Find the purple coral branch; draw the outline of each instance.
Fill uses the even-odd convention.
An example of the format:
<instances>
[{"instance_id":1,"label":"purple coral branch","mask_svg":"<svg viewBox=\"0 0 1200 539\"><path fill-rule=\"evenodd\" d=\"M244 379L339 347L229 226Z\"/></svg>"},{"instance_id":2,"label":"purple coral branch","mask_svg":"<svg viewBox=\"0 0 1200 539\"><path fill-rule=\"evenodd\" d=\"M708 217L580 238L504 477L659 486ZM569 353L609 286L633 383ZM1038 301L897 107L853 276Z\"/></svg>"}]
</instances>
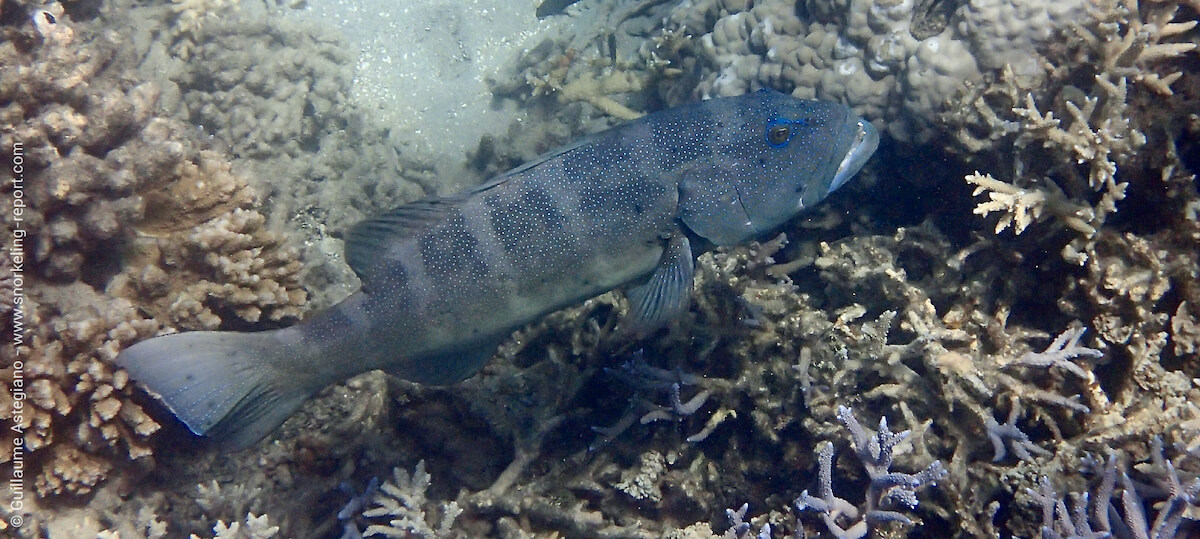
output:
<instances>
[{"instance_id":1,"label":"purple coral branch","mask_svg":"<svg viewBox=\"0 0 1200 539\"><path fill-rule=\"evenodd\" d=\"M1088 492L1070 494L1075 506L1069 510L1065 501L1055 493L1048 478L1042 477L1037 490L1029 489L1029 495L1041 505L1043 519L1041 536L1046 539L1117 537L1132 537L1136 539L1173 539L1177 534L1189 506L1200 506L1200 477L1184 483L1173 463L1163 458L1161 439L1152 440L1152 462L1165 473L1167 500L1155 505L1157 513L1152 526L1148 521L1143 500L1136 485L1127 472L1118 472L1118 460L1115 455L1110 455L1105 466L1104 475L1094 497L1089 498ZM1119 496L1114 496L1119 476L1121 489ZM1113 498L1119 498L1120 512ZM1113 521L1111 516L1118 516L1119 520Z\"/></svg>"},{"instance_id":2,"label":"purple coral branch","mask_svg":"<svg viewBox=\"0 0 1200 539\"><path fill-rule=\"evenodd\" d=\"M1027 352L1015 361L1013 365L1044 368L1058 367L1072 374L1082 380L1087 380L1090 376L1079 366L1069 360L1080 357L1098 358L1104 356L1102 351L1079 345L1079 341L1087 329L1083 327L1065 329L1043 352Z\"/></svg>"},{"instance_id":3,"label":"purple coral branch","mask_svg":"<svg viewBox=\"0 0 1200 539\"><path fill-rule=\"evenodd\" d=\"M1003 424L997 423L993 417L985 417L985 426L988 438L992 443L994 451L993 462L998 462L1004 459L1007 454L1006 445L1010 446L1021 461L1033 461L1033 454L1040 456L1050 456L1052 453L1034 444L1027 434L1021 431L1016 425L1016 421L1021 411L1018 400L1014 399L1012 403L1007 421Z\"/></svg>"},{"instance_id":4,"label":"purple coral branch","mask_svg":"<svg viewBox=\"0 0 1200 539\"><path fill-rule=\"evenodd\" d=\"M818 452L818 496L811 496L806 489L794 502L796 509L817 511L832 534L839 539L858 539L885 523L894 522L910 525L913 521L902 513L886 508L899 505L911 509L917 506L917 491L927 486L933 486L948 473L940 461L935 461L919 473L911 474L890 471L895 446L907 438L910 431L894 433L888 428L886 417L881 418L878 431L872 434L858 422L850 408L840 405L836 415L850 433L855 454L864 466L870 479L863 512L848 501L834 495L832 487L832 462L834 454L833 444L827 441ZM844 529L838 522L841 516L853 523Z\"/></svg>"}]
</instances>

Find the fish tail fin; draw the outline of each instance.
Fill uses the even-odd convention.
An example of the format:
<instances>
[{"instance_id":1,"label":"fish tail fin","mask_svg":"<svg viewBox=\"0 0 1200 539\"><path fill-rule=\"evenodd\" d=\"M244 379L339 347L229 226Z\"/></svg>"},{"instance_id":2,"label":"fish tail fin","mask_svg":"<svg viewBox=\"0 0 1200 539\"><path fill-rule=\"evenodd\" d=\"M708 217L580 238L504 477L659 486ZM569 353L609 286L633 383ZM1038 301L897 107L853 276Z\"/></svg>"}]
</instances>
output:
<instances>
[{"instance_id":1,"label":"fish tail fin","mask_svg":"<svg viewBox=\"0 0 1200 539\"><path fill-rule=\"evenodd\" d=\"M285 421L315 390L300 377L283 373L277 367L282 351L272 332L247 333L202 331L167 335L140 342L121 352L116 359L117 365L123 368L152 395L165 404L193 433L211 438L223 447L233 450L244 449L259 441Z\"/></svg>"}]
</instances>

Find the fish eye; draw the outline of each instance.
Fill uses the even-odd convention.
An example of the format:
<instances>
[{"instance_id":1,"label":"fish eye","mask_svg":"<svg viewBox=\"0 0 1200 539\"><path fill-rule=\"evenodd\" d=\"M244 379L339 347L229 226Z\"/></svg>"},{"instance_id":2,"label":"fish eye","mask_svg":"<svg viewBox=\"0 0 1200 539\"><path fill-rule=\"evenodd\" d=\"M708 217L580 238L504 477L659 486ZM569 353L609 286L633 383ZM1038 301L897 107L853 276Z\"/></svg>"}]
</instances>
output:
<instances>
[{"instance_id":1,"label":"fish eye","mask_svg":"<svg viewBox=\"0 0 1200 539\"><path fill-rule=\"evenodd\" d=\"M773 147L782 147L789 141L792 135L792 131L789 125L785 123L773 123L767 127L766 139L769 145Z\"/></svg>"}]
</instances>

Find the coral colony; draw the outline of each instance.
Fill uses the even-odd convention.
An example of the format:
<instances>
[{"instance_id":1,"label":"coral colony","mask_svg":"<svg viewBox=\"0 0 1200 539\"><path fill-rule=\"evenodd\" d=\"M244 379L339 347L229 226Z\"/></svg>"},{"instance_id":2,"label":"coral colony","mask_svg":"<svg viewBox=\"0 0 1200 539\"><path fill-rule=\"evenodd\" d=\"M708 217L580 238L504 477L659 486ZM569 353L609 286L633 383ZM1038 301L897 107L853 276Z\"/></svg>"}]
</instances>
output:
<instances>
[{"instance_id":1,"label":"coral colony","mask_svg":"<svg viewBox=\"0 0 1200 539\"><path fill-rule=\"evenodd\" d=\"M360 102L358 50L343 34L370 34L402 14L380 11L373 24L338 30L336 18L314 20L305 1L197 0L165 2L9 0L0 5L0 167L6 242L0 260L1 370L0 535L7 537L531 537L762 538L839 536L1190 537L1200 534L1200 149L1200 4L1195 0L662 0L554 2L538 20L530 3L515 56L472 68L488 73L489 107L512 110L517 121L491 127L465 155L435 155L419 139L429 133L475 131L473 110L405 118L405 130L379 121L378 104ZM343 258L341 233L357 221L424 196L457 192L556 147L644 113L763 88L849 106L883 133L880 151L858 178L779 234L697 258L690 309L663 329L637 340L619 329L631 306L621 293L606 293L514 331L479 374L455 385L423 386L373 371L323 390L268 439L243 452L224 453L197 440L112 362L123 349L160 334L201 330L256 331L283 327L337 302L360 285ZM429 22L401 38L457 41L490 30L477 11L498 9L492 2L412 0ZM442 80L454 65L427 65L412 70ZM375 10L368 0L345 1L340 9ZM456 63L495 58L461 54Z\"/></svg>"}]
</instances>

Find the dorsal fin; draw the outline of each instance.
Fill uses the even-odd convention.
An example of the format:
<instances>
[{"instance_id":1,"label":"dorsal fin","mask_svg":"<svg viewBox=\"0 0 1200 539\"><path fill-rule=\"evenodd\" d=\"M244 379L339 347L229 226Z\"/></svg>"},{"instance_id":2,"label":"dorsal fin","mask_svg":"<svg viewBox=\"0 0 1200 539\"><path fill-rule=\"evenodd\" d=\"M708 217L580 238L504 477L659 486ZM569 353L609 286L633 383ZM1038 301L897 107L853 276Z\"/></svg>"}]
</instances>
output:
<instances>
[{"instance_id":1,"label":"dorsal fin","mask_svg":"<svg viewBox=\"0 0 1200 539\"><path fill-rule=\"evenodd\" d=\"M551 159L596 141L601 133L597 133L583 137L570 143L539 155L531 160L505 172L478 186L465 193L477 193L489 190L506 182L516 175L523 173L540 165Z\"/></svg>"},{"instance_id":2,"label":"dorsal fin","mask_svg":"<svg viewBox=\"0 0 1200 539\"><path fill-rule=\"evenodd\" d=\"M401 238L418 236L429 228L444 220L448 212L470 196L492 189L505 183L517 176L553 158L595 141L599 134L594 134L575 141L567 145L543 154L524 164L508 171L472 189L447 197L429 197L400 206L380 215L357 223L345 232L345 255L348 263L362 281L365 289L372 279L371 272L378 262L381 253L394 241Z\"/></svg>"},{"instance_id":3,"label":"dorsal fin","mask_svg":"<svg viewBox=\"0 0 1200 539\"><path fill-rule=\"evenodd\" d=\"M444 220L450 211L462 200L460 196L452 197L429 197L396 207L384 213L357 223L348 229L344 235L346 260L363 283L364 289L372 278L372 269L377 266L381 255L394 242L403 238L416 237Z\"/></svg>"}]
</instances>

